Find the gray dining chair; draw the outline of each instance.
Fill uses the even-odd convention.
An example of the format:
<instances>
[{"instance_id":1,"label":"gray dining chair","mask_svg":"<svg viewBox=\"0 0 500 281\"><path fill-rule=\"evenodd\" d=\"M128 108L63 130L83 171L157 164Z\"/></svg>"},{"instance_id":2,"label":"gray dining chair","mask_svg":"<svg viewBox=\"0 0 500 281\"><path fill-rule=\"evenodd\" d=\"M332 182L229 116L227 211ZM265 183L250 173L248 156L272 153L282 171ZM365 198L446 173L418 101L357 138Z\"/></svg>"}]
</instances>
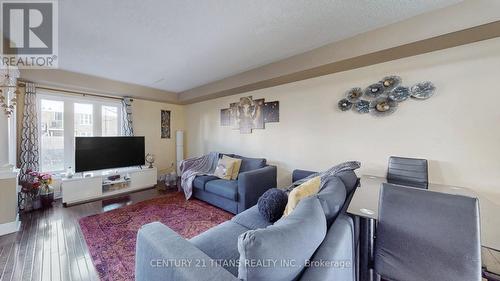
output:
<instances>
[{"instance_id":1,"label":"gray dining chair","mask_svg":"<svg viewBox=\"0 0 500 281\"><path fill-rule=\"evenodd\" d=\"M481 256L479 207L477 198L435 192L414 188L397 186L390 184L383 184L380 196L379 217L376 234L374 262L376 273L385 280L398 281L481 281Z\"/></svg>"},{"instance_id":2,"label":"gray dining chair","mask_svg":"<svg viewBox=\"0 0 500 281\"><path fill-rule=\"evenodd\" d=\"M428 164L426 159L407 158L392 156L389 159L387 175L387 181L390 183L401 185L427 189L428 185Z\"/></svg>"}]
</instances>

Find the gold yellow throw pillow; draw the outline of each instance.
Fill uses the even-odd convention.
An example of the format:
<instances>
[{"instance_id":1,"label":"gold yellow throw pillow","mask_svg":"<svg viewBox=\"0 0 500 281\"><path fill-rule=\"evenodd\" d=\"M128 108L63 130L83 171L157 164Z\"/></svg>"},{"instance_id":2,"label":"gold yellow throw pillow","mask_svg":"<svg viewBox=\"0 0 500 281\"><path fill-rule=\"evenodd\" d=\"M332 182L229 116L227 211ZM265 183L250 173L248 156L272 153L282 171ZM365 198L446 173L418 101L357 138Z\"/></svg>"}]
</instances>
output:
<instances>
[{"instance_id":1,"label":"gold yellow throw pillow","mask_svg":"<svg viewBox=\"0 0 500 281\"><path fill-rule=\"evenodd\" d=\"M234 161L234 166L232 172L231 178L232 180L236 180L238 176L239 172L239 171L241 167L242 160L240 159L229 157L225 155L224 154L223 159L225 158L229 160Z\"/></svg>"},{"instance_id":2,"label":"gold yellow throw pillow","mask_svg":"<svg viewBox=\"0 0 500 281\"><path fill-rule=\"evenodd\" d=\"M285 217L289 215L299 203L301 199L317 194L319 190L321 181L320 182L320 177L314 177L295 188L289 193L288 200L283 216Z\"/></svg>"},{"instance_id":3,"label":"gold yellow throw pillow","mask_svg":"<svg viewBox=\"0 0 500 281\"><path fill-rule=\"evenodd\" d=\"M224 158L219 159L214 175L222 179L230 180L232 176L233 171L236 161L226 158L222 157Z\"/></svg>"}]
</instances>

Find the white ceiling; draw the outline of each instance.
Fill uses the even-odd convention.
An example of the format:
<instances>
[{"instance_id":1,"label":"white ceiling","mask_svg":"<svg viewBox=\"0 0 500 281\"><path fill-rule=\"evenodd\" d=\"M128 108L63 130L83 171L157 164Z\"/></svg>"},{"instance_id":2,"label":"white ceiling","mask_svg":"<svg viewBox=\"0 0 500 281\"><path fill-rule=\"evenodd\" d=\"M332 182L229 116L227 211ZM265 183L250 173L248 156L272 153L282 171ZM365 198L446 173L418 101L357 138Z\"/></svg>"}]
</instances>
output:
<instances>
[{"instance_id":1,"label":"white ceiling","mask_svg":"<svg viewBox=\"0 0 500 281\"><path fill-rule=\"evenodd\" d=\"M426 12L460 2L460 0L239 0L63 0L59 2L59 53L61 69L176 92L183 91L304 52L337 41Z\"/></svg>"}]
</instances>

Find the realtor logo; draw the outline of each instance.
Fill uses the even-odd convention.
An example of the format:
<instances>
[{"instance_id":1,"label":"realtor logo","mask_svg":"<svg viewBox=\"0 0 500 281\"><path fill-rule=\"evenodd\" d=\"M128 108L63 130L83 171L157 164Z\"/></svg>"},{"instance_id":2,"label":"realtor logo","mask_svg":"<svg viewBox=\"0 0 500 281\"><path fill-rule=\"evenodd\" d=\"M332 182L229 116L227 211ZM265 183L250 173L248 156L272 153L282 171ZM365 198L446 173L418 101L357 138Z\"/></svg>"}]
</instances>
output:
<instances>
[{"instance_id":1,"label":"realtor logo","mask_svg":"<svg viewBox=\"0 0 500 281\"><path fill-rule=\"evenodd\" d=\"M57 2L53 1L36 1L31 2L25 1L3 1L1 4L1 11L2 19L1 23L2 39L1 62L0 67L6 65L21 68L52 68L57 67Z\"/></svg>"}]
</instances>

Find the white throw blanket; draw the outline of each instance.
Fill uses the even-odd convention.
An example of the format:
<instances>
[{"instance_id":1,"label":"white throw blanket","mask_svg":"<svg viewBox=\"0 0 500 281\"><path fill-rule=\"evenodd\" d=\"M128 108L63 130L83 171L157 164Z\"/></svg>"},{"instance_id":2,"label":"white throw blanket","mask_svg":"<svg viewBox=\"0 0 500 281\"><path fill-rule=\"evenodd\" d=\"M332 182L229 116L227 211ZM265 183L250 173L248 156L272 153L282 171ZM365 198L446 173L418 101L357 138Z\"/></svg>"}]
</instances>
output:
<instances>
[{"instance_id":1,"label":"white throw blanket","mask_svg":"<svg viewBox=\"0 0 500 281\"><path fill-rule=\"evenodd\" d=\"M192 196L192 183L196 176L207 175L213 175L217 165L219 158L219 153L215 152L211 152L207 155L204 155L200 157L187 159L182 161L180 165L181 179L181 186L185 194L186 200Z\"/></svg>"}]
</instances>

